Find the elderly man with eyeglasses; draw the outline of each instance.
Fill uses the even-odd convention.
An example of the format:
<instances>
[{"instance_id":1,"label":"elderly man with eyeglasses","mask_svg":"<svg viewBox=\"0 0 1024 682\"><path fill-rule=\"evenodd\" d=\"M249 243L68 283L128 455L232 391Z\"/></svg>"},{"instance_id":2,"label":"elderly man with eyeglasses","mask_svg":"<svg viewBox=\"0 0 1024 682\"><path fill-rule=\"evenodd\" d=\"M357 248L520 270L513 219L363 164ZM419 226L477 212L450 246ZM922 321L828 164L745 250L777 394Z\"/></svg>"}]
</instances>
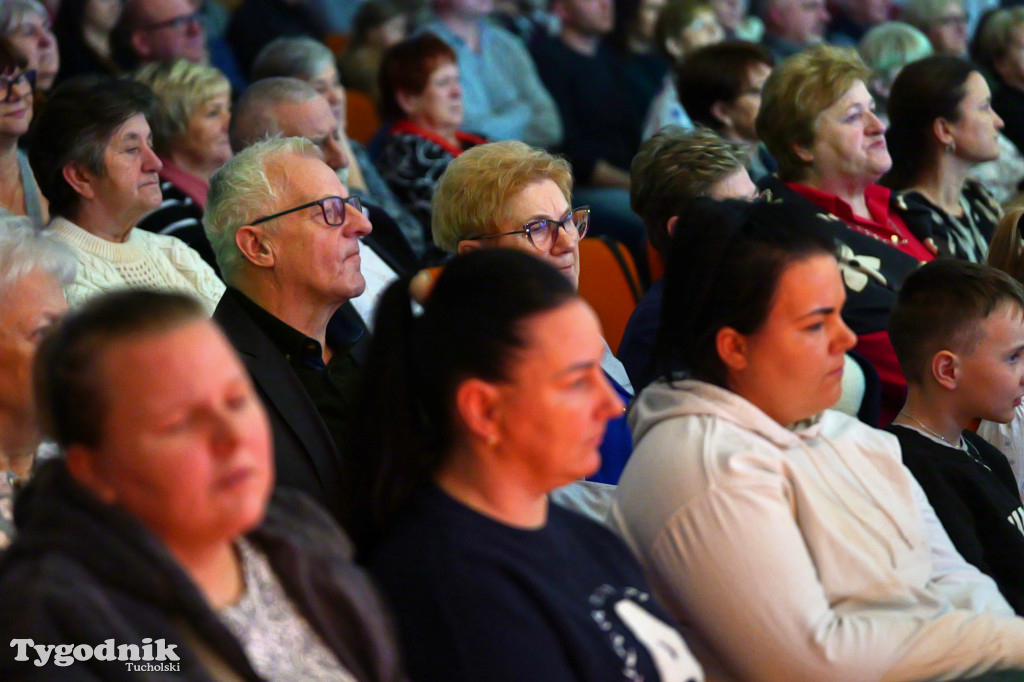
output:
<instances>
[{"instance_id":1,"label":"elderly man with eyeglasses","mask_svg":"<svg viewBox=\"0 0 1024 682\"><path fill-rule=\"evenodd\" d=\"M346 492L345 457L353 404L368 334L348 302L364 292L359 239L372 230L358 197L351 197L333 169L323 162L321 151L306 138L273 138L245 148L211 177L204 226L229 289L213 314L242 358L267 408L273 430L277 484L308 492L342 523Z\"/></svg>"},{"instance_id":2,"label":"elderly man with eyeglasses","mask_svg":"<svg viewBox=\"0 0 1024 682\"><path fill-rule=\"evenodd\" d=\"M187 0L127 0L120 24L122 39L130 54L120 54L120 61L141 63L182 59L214 66L224 73L236 90L244 89L246 82L235 56L222 38L210 42L204 27L202 11L196 8L198 4Z\"/></svg>"}]
</instances>

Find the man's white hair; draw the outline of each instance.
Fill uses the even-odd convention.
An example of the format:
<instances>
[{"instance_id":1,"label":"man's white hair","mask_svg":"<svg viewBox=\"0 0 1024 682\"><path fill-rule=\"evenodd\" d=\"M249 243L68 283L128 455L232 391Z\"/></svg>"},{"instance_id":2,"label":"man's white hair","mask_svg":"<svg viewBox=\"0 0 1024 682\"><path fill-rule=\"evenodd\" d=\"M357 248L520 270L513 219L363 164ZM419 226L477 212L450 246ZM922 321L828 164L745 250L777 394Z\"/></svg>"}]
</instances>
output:
<instances>
[{"instance_id":1,"label":"man's white hair","mask_svg":"<svg viewBox=\"0 0 1024 682\"><path fill-rule=\"evenodd\" d=\"M210 180L206 210L203 219L204 229L214 251L224 279L230 284L237 276L244 259L236 244L236 234L239 228L264 215L271 214L287 207L279 207L284 178L271 178L267 170L275 160L288 155L295 155L322 160L321 150L306 138L294 137L273 137L252 145L242 150L215 172ZM273 232L272 223L267 223L266 231Z\"/></svg>"}]
</instances>

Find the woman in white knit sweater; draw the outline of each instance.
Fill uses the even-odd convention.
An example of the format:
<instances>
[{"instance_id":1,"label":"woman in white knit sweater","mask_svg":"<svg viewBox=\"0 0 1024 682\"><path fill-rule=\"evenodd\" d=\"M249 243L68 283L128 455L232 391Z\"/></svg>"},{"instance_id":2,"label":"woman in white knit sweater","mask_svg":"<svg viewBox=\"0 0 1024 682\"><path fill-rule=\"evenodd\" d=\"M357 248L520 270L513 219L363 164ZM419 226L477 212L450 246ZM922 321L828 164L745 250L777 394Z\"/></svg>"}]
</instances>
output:
<instances>
[{"instance_id":1,"label":"woman in white knit sweater","mask_svg":"<svg viewBox=\"0 0 1024 682\"><path fill-rule=\"evenodd\" d=\"M152 138L147 117L154 109L154 98L150 90L140 83L97 76L84 76L69 80L56 89L38 120L28 157L41 189L50 201L53 234L71 246L79 261L78 275L64 291L71 308L104 291L127 287L180 291L197 297L211 314L226 287L196 252L176 238L133 229L138 221L148 212L160 206L162 199L158 174L162 165L152 148Z\"/></svg>"}]
</instances>

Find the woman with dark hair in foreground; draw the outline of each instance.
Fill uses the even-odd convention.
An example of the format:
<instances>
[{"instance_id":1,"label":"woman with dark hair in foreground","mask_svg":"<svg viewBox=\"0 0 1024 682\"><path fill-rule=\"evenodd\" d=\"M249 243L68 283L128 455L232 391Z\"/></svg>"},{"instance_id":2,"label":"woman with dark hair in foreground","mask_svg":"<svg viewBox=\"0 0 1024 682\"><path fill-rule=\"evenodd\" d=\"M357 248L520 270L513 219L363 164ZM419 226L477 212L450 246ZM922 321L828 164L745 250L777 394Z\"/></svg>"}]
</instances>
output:
<instances>
[{"instance_id":1,"label":"woman with dark hair in foreground","mask_svg":"<svg viewBox=\"0 0 1024 682\"><path fill-rule=\"evenodd\" d=\"M412 308L407 279L394 284L382 298L366 380L366 417L360 451L374 454L372 471L362 486L372 498L358 514L373 521L367 537L372 570L396 611L411 678L420 682L485 680L492 682L546 681L699 680L704 678L674 626L654 600L639 567L619 538L600 525L548 502L548 492L595 472L606 421L622 412L622 404L600 369L604 346L597 318L565 275L534 256L514 249L482 249L454 259L444 269L418 315Z\"/></svg>"}]
</instances>

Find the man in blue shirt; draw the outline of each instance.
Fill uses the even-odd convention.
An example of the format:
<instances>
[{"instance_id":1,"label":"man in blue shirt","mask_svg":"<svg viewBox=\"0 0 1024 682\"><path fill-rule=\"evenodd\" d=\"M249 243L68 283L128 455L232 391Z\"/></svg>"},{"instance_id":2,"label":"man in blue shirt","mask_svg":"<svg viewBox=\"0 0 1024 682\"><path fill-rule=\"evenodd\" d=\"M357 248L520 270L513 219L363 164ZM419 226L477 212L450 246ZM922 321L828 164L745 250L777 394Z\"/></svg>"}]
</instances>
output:
<instances>
[{"instance_id":1,"label":"man in blue shirt","mask_svg":"<svg viewBox=\"0 0 1024 682\"><path fill-rule=\"evenodd\" d=\"M555 103L541 82L528 52L520 39L486 18L493 8L493 0L434 0L435 19L424 26L423 30L432 32L452 46L458 56L464 107L464 129L494 140L517 139L534 146L549 148L559 145L562 140L562 124Z\"/></svg>"}]
</instances>

